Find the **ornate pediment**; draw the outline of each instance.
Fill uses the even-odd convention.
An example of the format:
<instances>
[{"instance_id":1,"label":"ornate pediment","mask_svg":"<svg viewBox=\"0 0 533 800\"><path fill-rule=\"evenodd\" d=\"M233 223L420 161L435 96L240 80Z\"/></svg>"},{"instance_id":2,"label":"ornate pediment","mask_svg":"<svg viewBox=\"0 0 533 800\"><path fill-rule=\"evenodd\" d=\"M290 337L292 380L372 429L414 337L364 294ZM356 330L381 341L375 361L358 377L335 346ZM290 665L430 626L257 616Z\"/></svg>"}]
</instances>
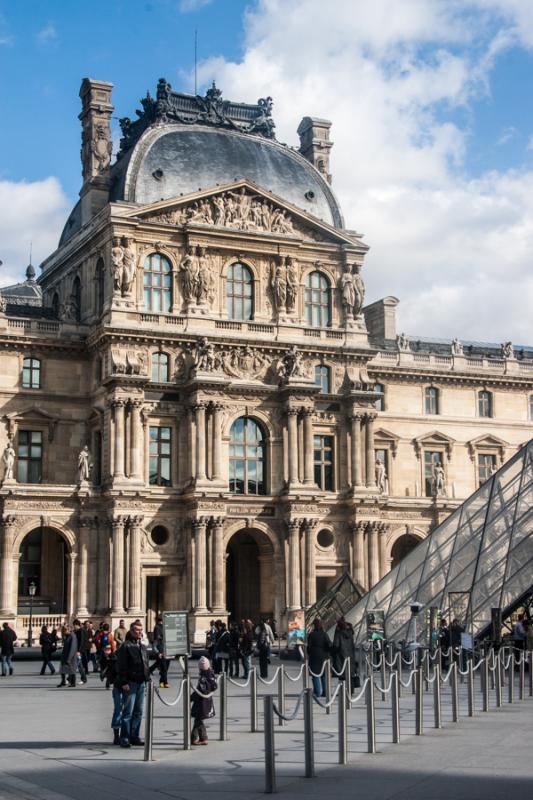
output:
<instances>
[{"instance_id":1,"label":"ornate pediment","mask_svg":"<svg viewBox=\"0 0 533 800\"><path fill-rule=\"evenodd\" d=\"M455 439L435 430L434 432L417 437L413 441L415 451L417 458L420 458L424 448L439 447L444 449L447 455L448 460L450 460L452 455L453 447L455 443Z\"/></svg>"},{"instance_id":2,"label":"ornate pediment","mask_svg":"<svg viewBox=\"0 0 533 800\"><path fill-rule=\"evenodd\" d=\"M320 242L332 241L344 244L356 244L366 250L366 246L332 227L298 209L272 194L264 191L247 181L240 181L225 187L205 192L199 192L179 200L162 201L143 210L132 212L131 216L141 217L144 221L179 227L204 226L215 229L227 229L248 233L258 233L307 239Z\"/></svg>"},{"instance_id":3,"label":"ornate pediment","mask_svg":"<svg viewBox=\"0 0 533 800\"><path fill-rule=\"evenodd\" d=\"M397 452L398 444L400 437L397 435L385 429L381 428L374 432L374 439L376 444L384 445L389 446L393 457L396 457Z\"/></svg>"},{"instance_id":4,"label":"ornate pediment","mask_svg":"<svg viewBox=\"0 0 533 800\"><path fill-rule=\"evenodd\" d=\"M505 453L506 449L509 445L507 442L492 434L489 434L480 436L467 442L468 451L472 460L475 460L476 453L480 451L496 450L498 453L501 464L505 459Z\"/></svg>"}]
</instances>

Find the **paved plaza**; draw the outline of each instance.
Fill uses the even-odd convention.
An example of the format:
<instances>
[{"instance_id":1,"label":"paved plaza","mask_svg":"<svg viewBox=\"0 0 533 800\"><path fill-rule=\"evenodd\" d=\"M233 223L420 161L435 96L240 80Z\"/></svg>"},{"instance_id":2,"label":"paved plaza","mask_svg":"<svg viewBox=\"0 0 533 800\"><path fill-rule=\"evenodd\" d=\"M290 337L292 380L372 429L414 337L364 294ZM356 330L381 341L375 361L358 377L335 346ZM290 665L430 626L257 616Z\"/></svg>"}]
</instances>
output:
<instances>
[{"instance_id":1,"label":"paved plaza","mask_svg":"<svg viewBox=\"0 0 533 800\"><path fill-rule=\"evenodd\" d=\"M110 745L111 693L102 686L98 677L90 675L88 684L74 689L56 689L57 676L38 676L38 662L18 662L14 677L0 679L1 726L0 747L0 800L94 800L95 796L150 800L169 798L192 800L264 797L264 765L263 732L250 734L250 703L248 690L231 685L228 700L228 741L219 742L219 717L209 722L210 747L183 751L182 704L166 708L156 697L153 763L143 763L143 748L126 750ZM503 707L496 711L492 692L490 714L481 713L481 694L476 684L476 716L467 719L466 686L460 686L460 723L452 724L450 696L443 690L443 730L433 730L433 701L431 691L424 696L424 736L415 736L414 696L406 689L401 699L401 743L393 746L390 702L376 693L377 754L367 755L365 707L361 699L348 714L349 765L338 766L337 707L334 703L330 716L314 705L316 779L304 779L303 715L275 731L278 793L285 798L307 795L321 797L333 791L336 798L415 800L463 800L529 800L533 795L533 762L531 752L532 697L508 705L505 690ZM286 680L287 712L292 710L302 685ZM178 666L173 665L170 688L161 693L170 702L177 696ZM262 732L262 703L260 698L259 728ZM298 666L290 665L287 670L295 676ZM271 689L260 684L260 694ZM274 658L271 675L278 663Z\"/></svg>"}]
</instances>

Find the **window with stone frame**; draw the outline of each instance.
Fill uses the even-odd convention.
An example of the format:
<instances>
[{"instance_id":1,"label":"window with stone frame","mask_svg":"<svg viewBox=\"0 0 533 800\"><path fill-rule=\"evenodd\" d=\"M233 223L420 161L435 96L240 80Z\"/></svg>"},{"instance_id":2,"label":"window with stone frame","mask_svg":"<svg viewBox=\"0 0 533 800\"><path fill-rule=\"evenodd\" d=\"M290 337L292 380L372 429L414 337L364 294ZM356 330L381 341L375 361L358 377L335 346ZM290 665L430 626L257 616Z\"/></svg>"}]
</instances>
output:
<instances>
[{"instance_id":1,"label":"window with stone frame","mask_svg":"<svg viewBox=\"0 0 533 800\"><path fill-rule=\"evenodd\" d=\"M19 430L17 444L17 481L20 483L26 483L37 484L42 482L43 454L43 435L42 431L34 430Z\"/></svg>"},{"instance_id":2,"label":"window with stone frame","mask_svg":"<svg viewBox=\"0 0 533 800\"><path fill-rule=\"evenodd\" d=\"M385 411L385 386L380 383L374 383L374 392L378 395L376 400L374 404L377 411Z\"/></svg>"},{"instance_id":3,"label":"window with stone frame","mask_svg":"<svg viewBox=\"0 0 533 800\"><path fill-rule=\"evenodd\" d=\"M229 319L246 321L253 319L254 311L253 300L254 288L252 272L248 267L240 263L233 263L228 268L226 279L226 301L227 315Z\"/></svg>"},{"instance_id":4,"label":"window with stone frame","mask_svg":"<svg viewBox=\"0 0 533 800\"><path fill-rule=\"evenodd\" d=\"M378 458L384 466L387 478L387 483L390 483L389 456L389 448L376 448L375 451L375 459L377 464Z\"/></svg>"},{"instance_id":5,"label":"window with stone frame","mask_svg":"<svg viewBox=\"0 0 533 800\"><path fill-rule=\"evenodd\" d=\"M22 387L24 388L41 389L41 360L33 357L26 357L23 359L22 382Z\"/></svg>"},{"instance_id":6,"label":"window with stone frame","mask_svg":"<svg viewBox=\"0 0 533 800\"><path fill-rule=\"evenodd\" d=\"M334 437L330 435L314 435L313 440L314 466L314 480L321 490L326 491L334 491L335 486L334 463Z\"/></svg>"},{"instance_id":7,"label":"window with stone frame","mask_svg":"<svg viewBox=\"0 0 533 800\"><path fill-rule=\"evenodd\" d=\"M166 486L171 486L171 428L166 426L150 426L149 431L149 485Z\"/></svg>"},{"instance_id":8,"label":"window with stone frame","mask_svg":"<svg viewBox=\"0 0 533 800\"><path fill-rule=\"evenodd\" d=\"M427 498L433 496L434 492L434 468L437 463L444 467L444 457L442 451L434 451L426 450L424 453L424 459L423 463L424 467L424 494Z\"/></svg>"},{"instance_id":9,"label":"window with stone frame","mask_svg":"<svg viewBox=\"0 0 533 800\"><path fill-rule=\"evenodd\" d=\"M440 412L440 401L439 390L435 387L430 386L425 388L424 393L424 413L428 415L438 415Z\"/></svg>"},{"instance_id":10,"label":"window with stone frame","mask_svg":"<svg viewBox=\"0 0 533 800\"><path fill-rule=\"evenodd\" d=\"M480 486L493 475L497 468L497 456L493 453L477 453L478 475L478 480Z\"/></svg>"},{"instance_id":11,"label":"window with stone frame","mask_svg":"<svg viewBox=\"0 0 533 800\"><path fill-rule=\"evenodd\" d=\"M144 292L144 305L146 310L152 312L161 312L166 313L170 311L172 300L172 278L171 265L168 259L160 254L156 253L152 253L145 258L143 282Z\"/></svg>"},{"instance_id":12,"label":"window with stone frame","mask_svg":"<svg viewBox=\"0 0 533 800\"><path fill-rule=\"evenodd\" d=\"M329 367L325 365L315 365L315 384L320 387L321 393L329 394L331 391L331 371Z\"/></svg>"},{"instance_id":13,"label":"window with stone frame","mask_svg":"<svg viewBox=\"0 0 533 800\"><path fill-rule=\"evenodd\" d=\"M156 352L152 354L152 362L151 381L157 383L165 383L169 382L169 357L167 353L161 352Z\"/></svg>"},{"instance_id":14,"label":"window with stone frame","mask_svg":"<svg viewBox=\"0 0 533 800\"><path fill-rule=\"evenodd\" d=\"M330 282L322 272L314 271L306 275L304 293L305 320L308 326L313 328L320 327L327 327L331 325L331 311Z\"/></svg>"},{"instance_id":15,"label":"window with stone frame","mask_svg":"<svg viewBox=\"0 0 533 800\"><path fill-rule=\"evenodd\" d=\"M493 417L493 412L492 393L486 390L478 391L478 417L489 418Z\"/></svg>"},{"instance_id":16,"label":"window with stone frame","mask_svg":"<svg viewBox=\"0 0 533 800\"><path fill-rule=\"evenodd\" d=\"M261 426L255 419L247 417L240 417L231 425L229 440L229 492L237 494L266 495L266 488L265 434Z\"/></svg>"}]
</instances>

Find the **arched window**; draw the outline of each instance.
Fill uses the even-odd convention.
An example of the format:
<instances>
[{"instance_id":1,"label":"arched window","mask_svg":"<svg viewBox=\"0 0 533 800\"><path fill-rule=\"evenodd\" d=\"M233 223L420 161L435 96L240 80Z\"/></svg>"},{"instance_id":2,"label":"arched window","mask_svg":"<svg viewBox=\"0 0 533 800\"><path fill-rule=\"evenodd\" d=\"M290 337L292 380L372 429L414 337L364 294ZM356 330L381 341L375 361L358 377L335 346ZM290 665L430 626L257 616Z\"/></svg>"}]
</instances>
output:
<instances>
[{"instance_id":1,"label":"arched window","mask_svg":"<svg viewBox=\"0 0 533 800\"><path fill-rule=\"evenodd\" d=\"M23 361L22 382L23 388L28 388L37 389L41 388L41 362L39 359L31 357L25 357Z\"/></svg>"},{"instance_id":2,"label":"arched window","mask_svg":"<svg viewBox=\"0 0 533 800\"><path fill-rule=\"evenodd\" d=\"M81 302L82 298L81 283L79 276L76 276L73 282L72 291L75 313L75 318L76 322L81 322Z\"/></svg>"},{"instance_id":3,"label":"arched window","mask_svg":"<svg viewBox=\"0 0 533 800\"><path fill-rule=\"evenodd\" d=\"M304 295L306 324L311 327L326 327L331 324L330 301L330 285L328 280L325 275L317 271L308 274L305 280L305 291Z\"/></svg>"},{"instance_id":4,"label":"arched window","mask_svg":"<svg viewBox=\"0 0 533 800\"><path fill-rule=\"evenodd\" d=\"M52 299L52 304L51 304L53 316L56 318L60 317L59 316L59 296L58 292L54 292Z\"/></svg>"},{"instance_id":5,"label":"arched window","mask_svg":"<svg viewBox=\"0 0 533 800\"><path fill-rule=\"evenodd\" d=\"M146 257L144 268L144 305L147 310L154 312L169 312L171 305L171 265L167 258L157 253L152 253Z\"/></svg>"},{"instance_id":6,"label":"arched window","mask_svg":"<svg viewBox=\"0 0 533 800\"><path fill-rule=\"evenodd\" d=\"M375 407L377 411L385 411L385 398L384 396L385 392L385 388L383 384L379 383L374 383L374 391L377 396L375 403Z\"/></svg>"},{"instance_id":7,"label":"arched window","mask_svg":"<svg viewBox=\"0 0 533 800\"><path fill-rule=\"evenodd\" d=\"M238 320L253 320L253 279L252 274L249 268L240 263L236 263L229 266L227 273L226 284L226 302L228 318Z\"/></svg>"},{"instance_id":8,"label":"arched window","mask_svg":"<svg viewBox=\"0 0 533 800\"><path fill-rule=\"evenodd\" d=\"M96 313L99 317L102 313L104 308L105 288L105 270L103 258L99 258L97 262L95 272L95 305Z\"/></svg>"},{"instance_id":9,"label":"arched window","mask_svg":"<svg viewBox=\"0 0 533 800\"><path fill-rule=\"evenodd\" d=\"M478 413L479 417L483 417L488 418L492 417L492 395L490 391L483 390L478 393Z\"/></svg>"},{"instance_id":10,"label":"arched window","mask_svg":"<svg viewBox=\"0 0 533 800\"><path fill-rule=\"evenodd\" d=\"M320 387L321 392L326 394L330 393L331 389L331 372L329 367L324 365L315 365L315 384Z\"/></svg>"},{"instance_id":11,"label":"arched window","mask_svg":"<svg viewBox=\"0 0 533 800\"><path fill-rule=\"evenodd\" d=\"M430 415L437 415L440 413L439 404L439 390L435 387L426 387L424 393L424 413Z\"/></svg>"},{"instance_id":12,"label":"arched window","mask_svg":"<svg viewBox=\"0 0 533 800\"><path fill-rule=\"evenodd\" d=\"M152 373L151 378L152 382L161 383L165 383L169 381L169 355L163 352L157 352L152 354Z\"/></svg>"},{"instance_id":13,"label":"arched window","mask_svg":"<svg viewBox=\"0 0 533 800\"><path fill-rule=\"evenodd\" d=\"M251 418L245 417L239 417L233 424L230 431L229 454L229 491L238 494L249 494L262 495L266 494L265 471L265 439L263 431L259 424Z\"/></svg>"}]
</instances>

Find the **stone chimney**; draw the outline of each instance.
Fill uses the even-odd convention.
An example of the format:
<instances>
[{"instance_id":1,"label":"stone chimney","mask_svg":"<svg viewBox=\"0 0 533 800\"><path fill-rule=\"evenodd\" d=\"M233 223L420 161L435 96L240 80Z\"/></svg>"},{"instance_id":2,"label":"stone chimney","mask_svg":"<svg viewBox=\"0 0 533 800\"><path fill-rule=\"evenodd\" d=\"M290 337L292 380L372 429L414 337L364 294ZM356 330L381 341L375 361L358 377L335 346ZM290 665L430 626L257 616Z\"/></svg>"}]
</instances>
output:
<instances>
[{"instance_id":1,"label":"stone chimney","mask_svg":"<svg viewBox=\"0 0 533 800\"><path fill-rule=\"evenodd\" d=\"M110 118L114 108L111 102L112 83L84 78L80 90L82 109L79 118L82 124L82 142L81 153L83 184L80 192L82 226L86 223L108 203L110 182L109 169L111 160L112 146Z\"/></svg>"},{"instance_id":2,"label":"stone chimney","mask_svg":"<svg viewBox=\"0 0 533 800\"><path fill-rule=\"evenodd\" d=\"M329 134L332 123L330 121L316 118L304 117L299 125L297 130L300 140L300 151L305 158L312 163L329 183L331 183L331 177L329 166L330 151L333 145L329 138Z\"/></svg>"}]
</instances>

